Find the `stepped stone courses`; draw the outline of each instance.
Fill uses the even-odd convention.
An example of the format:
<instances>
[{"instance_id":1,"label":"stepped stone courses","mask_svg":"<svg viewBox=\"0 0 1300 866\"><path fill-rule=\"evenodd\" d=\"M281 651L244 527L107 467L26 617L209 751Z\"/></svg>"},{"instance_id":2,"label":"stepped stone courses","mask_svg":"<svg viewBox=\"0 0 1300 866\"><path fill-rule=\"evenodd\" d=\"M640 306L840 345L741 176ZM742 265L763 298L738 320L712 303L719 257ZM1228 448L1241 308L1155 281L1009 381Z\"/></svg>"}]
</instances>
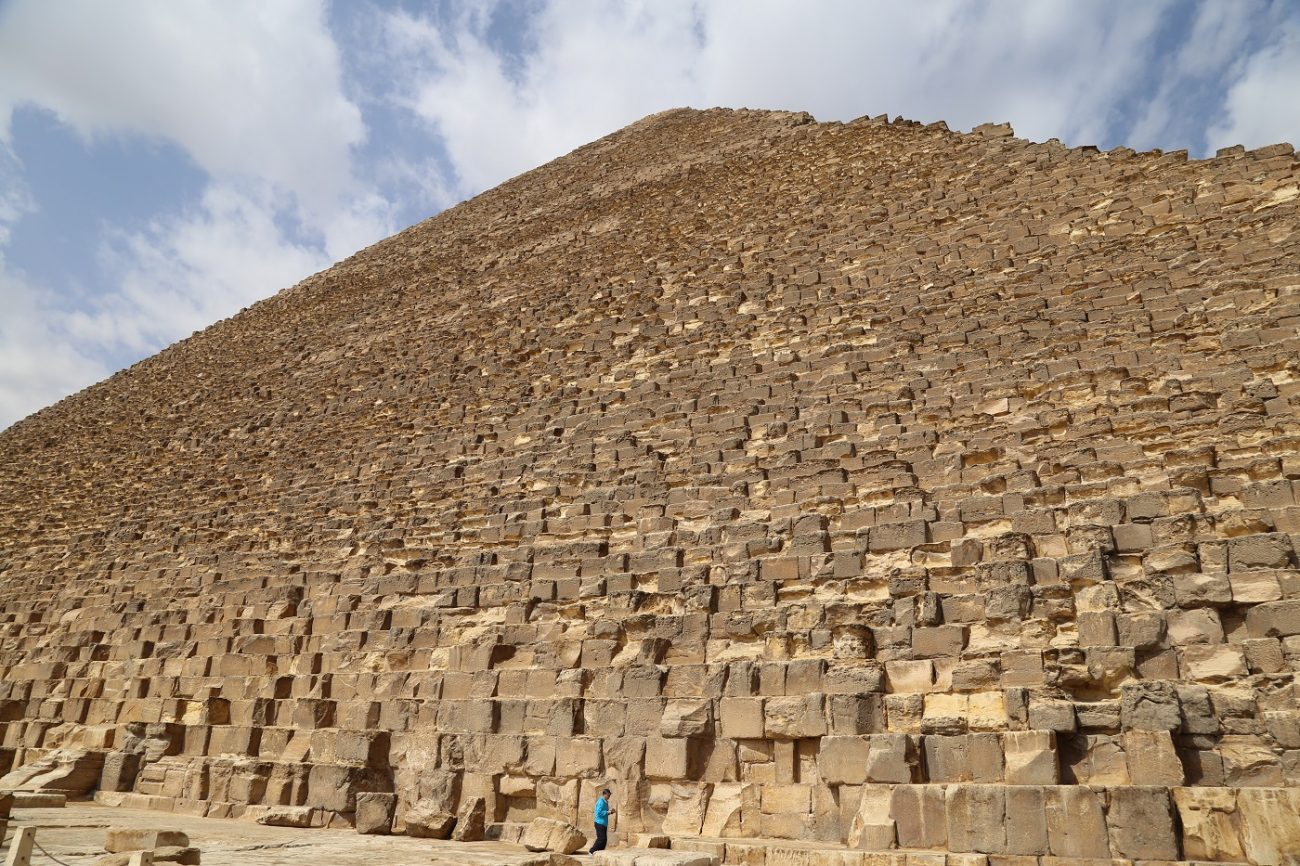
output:
<instances>
[{"instance_id":1,"label":"stepped stone courses","mask_svg":"<svg viewBox=\"0 0 1300 866\"><path fill-rule=\"evenodd\" d=\"M964 135L905 121L814 124L807 115L719 110L657 114L410 229L0 433L0 771L0 787L55 790L180 812L450 836L459 817L516 842L530 825L585 827L601 786L613 787L622 835L656 837L729 863L1049 866L1130 860L1283 864L1300 848L1300 167L1289 145L1210 158L1029 143L994 125Z\"/></svg>"}]
</instances>

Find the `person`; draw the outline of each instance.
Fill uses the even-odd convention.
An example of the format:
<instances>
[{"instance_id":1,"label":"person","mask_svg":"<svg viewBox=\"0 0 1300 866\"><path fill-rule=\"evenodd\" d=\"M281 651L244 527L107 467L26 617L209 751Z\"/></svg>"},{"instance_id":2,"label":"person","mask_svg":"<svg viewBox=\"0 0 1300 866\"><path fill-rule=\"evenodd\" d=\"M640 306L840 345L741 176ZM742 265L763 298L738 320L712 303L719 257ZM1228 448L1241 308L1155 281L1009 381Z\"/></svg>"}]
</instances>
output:
<instances>
[{"instance_id":1,"label":"person","mask_svg":"<svg viewBox=\"0 0 1300 866\"><path fill-rule=\"evenodd\" d=\"M594 807L594 820L596 839L588 854L592 854L606 848L609 816L617 811L610 808L609 801L611 794L610 789L604 788Z\"/></svg>"}]
</instances>

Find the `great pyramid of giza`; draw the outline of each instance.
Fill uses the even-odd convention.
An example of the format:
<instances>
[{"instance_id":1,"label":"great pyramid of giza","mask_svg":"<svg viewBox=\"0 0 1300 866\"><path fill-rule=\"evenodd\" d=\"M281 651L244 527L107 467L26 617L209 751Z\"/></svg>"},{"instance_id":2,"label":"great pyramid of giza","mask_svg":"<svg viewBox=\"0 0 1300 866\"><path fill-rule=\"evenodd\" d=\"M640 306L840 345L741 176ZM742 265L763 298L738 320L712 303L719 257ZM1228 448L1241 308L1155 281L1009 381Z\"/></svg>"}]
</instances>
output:
<instances>
[{"instance_id":1,"label":"great pyramid of giza","mask_svg":"<svg viewBox=\"0 0 1300 866\"><path fill-rule=\"evenodd\" d=\"M655 115L413 227L0 433L0 788L58 790L108 803L222 817L278 816L317 826L443 834L478 823L487 837L518 841L538 817L587 831L598 790L613 788L620 844L666 844L729 864L1066 866L1129 861L1294 864L1300 828L1300 163L1288 144L1206 158L1026 142L996 124L965 133L898 119L824 123L792 113L680 110Z\"/></svg>"}]
</instances>

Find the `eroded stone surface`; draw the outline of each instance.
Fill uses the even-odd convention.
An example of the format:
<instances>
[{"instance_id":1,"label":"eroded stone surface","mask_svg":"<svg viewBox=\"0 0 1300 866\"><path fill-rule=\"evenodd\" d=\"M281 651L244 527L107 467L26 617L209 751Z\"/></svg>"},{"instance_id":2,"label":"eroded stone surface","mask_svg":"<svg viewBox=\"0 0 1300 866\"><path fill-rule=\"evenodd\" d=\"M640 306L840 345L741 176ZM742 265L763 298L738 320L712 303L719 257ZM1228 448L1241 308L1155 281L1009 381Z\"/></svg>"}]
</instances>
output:
<instances>
[{"instance_id":1,"label":"eroded stone surface","mask_svg":"<svg viewBox=\"0 0 1300 866\"><path fill-rule=\"evenodd\" d=\"M0 771L25 785L188 814L435 835L479 833L513 841L537 817L589 829L594 799L609 784L626 835L784 840L809 863L831 851L945 851L964 856L1191 858L1278 863L1296 834L1285 814L1300 781L1300 570L1300 204L1298 163L1289 147L1226 151L1214 160L1027 143L999 125L963 134L907 122L814 123L804 114L681 111L656 115L425 222L0 434Z\"/></svg>"}]
</instances>

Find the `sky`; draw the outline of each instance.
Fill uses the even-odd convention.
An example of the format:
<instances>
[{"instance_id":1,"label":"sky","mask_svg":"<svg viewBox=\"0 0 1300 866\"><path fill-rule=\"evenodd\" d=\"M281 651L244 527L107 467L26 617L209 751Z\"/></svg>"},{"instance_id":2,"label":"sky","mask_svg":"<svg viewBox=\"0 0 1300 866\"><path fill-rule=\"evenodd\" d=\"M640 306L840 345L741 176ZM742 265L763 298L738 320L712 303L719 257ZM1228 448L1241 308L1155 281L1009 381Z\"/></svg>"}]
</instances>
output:
<instances>
[{"instance_id":1,"label":"sky","mask_svg":"<svg viewBox=\"0 0 1300 866\"><path fill-rule=\"evenodd\" d=\"M886 114L963 129L1010 120L1018 135L1037 141L1180 150L1202 158L1225 146L1300 142L1300 3L1293 0L736 0L503 0L461 3L298 0L0 0L0 429L413 223L651 113L685 105L806 110L822 122Z\"/></svg>"}]
</instances>

